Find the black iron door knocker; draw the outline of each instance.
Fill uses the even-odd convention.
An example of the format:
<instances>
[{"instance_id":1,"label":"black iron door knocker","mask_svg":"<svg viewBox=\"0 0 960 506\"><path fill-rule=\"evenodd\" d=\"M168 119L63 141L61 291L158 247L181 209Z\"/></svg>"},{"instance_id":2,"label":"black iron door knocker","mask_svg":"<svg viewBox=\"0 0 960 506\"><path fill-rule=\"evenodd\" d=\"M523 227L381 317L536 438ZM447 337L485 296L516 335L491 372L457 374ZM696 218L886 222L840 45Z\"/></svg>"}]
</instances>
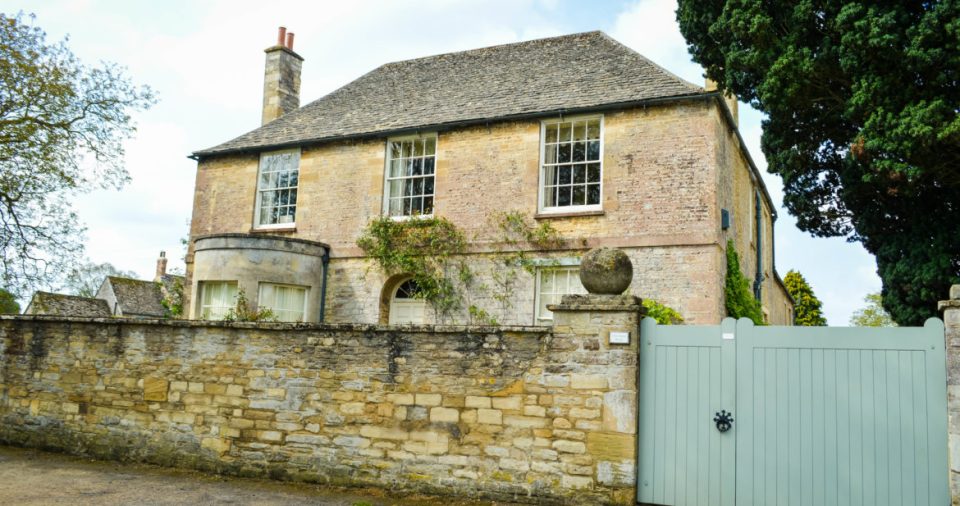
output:
<instances>
[{"instance_id":1,"label":"black iron door knocker","mask_svg":"<svg viewBox=\"0 0 960 506\"><path fill-rule=\"evenodd\" d=\"M731 428L734 421L732 414L725 411L726 410L722 410L716 413L714 421L718 430L722 433L727 432Z\"/></svg>"}]
</instances>

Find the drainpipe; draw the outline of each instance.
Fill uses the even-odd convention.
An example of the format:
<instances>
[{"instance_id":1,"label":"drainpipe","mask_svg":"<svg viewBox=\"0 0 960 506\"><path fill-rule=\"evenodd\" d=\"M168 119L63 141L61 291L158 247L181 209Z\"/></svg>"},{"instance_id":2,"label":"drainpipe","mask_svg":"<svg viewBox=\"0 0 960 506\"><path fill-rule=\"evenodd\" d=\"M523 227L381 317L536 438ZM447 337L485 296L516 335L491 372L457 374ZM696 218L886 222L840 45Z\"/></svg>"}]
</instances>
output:
<instances>
[{"instance_id":1,"label":"drainpipe","mask_svg":"<svg viewBox=\"0 0 960 506\"><path fill-rule=\"evenodd\" d=\"M330 256L329 255L329 250L325 247L323 256L321 256L323 268L323 275L321 289L321 296L318 323L324 323L325 319L325 304L327 285L329 265Z\"/></svg>"},{"instance_id":2,"label":"drainpipe","mask_svg":"<svg viewBox=\"0 0 960 506\"><path fill-rule=\"evenodd\" d=\"M756 244L756 274L753 288L755 297L758 301L761 300L761 296L763 276L762 247L763 242L762 237L763 228L762 213L762 204L759 190L755 190L756 230L757 241Z\"/></svg>"}]
</instances>

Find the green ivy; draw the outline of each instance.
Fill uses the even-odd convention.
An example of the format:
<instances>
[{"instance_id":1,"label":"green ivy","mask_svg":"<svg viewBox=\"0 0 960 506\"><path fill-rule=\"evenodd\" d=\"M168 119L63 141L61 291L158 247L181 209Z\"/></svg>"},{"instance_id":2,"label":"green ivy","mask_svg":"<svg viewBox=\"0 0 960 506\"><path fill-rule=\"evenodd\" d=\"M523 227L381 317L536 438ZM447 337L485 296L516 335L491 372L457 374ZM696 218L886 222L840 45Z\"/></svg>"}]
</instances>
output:
<instances>
[{"instance_id":1,"label":"green ivy","mask_svg":"<svg viewBox=\"0 0 960 506\"><path fill-rule=\"evenodd\" d=\"M642 304L646 311L646 316L654 318L659 325L678 325L683 323L684 319L678 311L655 300L651 299L643 299Z\"/></svg>"},{"instance_id":2,"label":"green ivy","mask_svg":"<svg viewBox=\"0 0 960 506\"><path fill-rule=\"evenodd\" d=\"M442 323L455 311L462 307L462 285L472 282L472 274L466 264L457 257L466 251L465 235L450 221L441 217L413 217L409 219L398 220L385 216L371 220L357 241L357 245L389 275L410 274L417 287L412 296L426 301Z\"/></svg>"},{"instance_id":3,"label":"green ivy","mask_svg":"<svg viewBox=\"0 0 960 506\"><path fill-rule=\"evenodd\" d=\"M749 281L741 271L739 257L736 251L732 240L728 240L726 252L727 269L725 283L725 295L727 315L734 318L746 317L750 319L757 325L765 325L761 304L752 294Z\"/></svg>"}]
</instances>

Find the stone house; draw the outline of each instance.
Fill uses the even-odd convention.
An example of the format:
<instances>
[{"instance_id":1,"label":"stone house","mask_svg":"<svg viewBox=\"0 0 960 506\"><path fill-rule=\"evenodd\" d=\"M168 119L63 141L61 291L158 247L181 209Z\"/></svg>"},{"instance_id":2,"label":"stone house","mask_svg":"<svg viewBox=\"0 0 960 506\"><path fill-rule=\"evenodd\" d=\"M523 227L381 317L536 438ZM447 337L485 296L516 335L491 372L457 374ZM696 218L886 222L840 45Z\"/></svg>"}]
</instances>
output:
<instances>
[{"instance_id":1,"label":"stone house","mask_svg":"<svg viewBox=\"0 0 960 506\"><path fill-rule=\"evenodd\" d=\"M110 308L107 302L103 299L62 294L42 291L36 291L25 309L23 314L34 315L67 316L101 318L106 318L111 316Z\"/></svg>"},{"instance_id":2,"label":"stone house","mask_svg":"<svg viewBox=\"0 0 960 506\"><path fill-rule=\"evenodd\" d=\"M377 217L443 216L470 237L468 261L479 278L468 302L487 311L502 324L550 324L549 306L563 294L583 291L576 272L580 256L590 248L605 246L623 249L635 265L631 293L662 302L678 310L689 324L717 323L724 315L725 246L731 239L770 323L790 324L794 307L774 267L774 206L737 129L737 101L682 80L601 32L576 34L389 63L304 106L299 108L301 57L292 49L292 36L282 28L276 45L266 49L262 126L225 143L192 154L198 162L184 304L190 319L221 318L242 289L250 303L270 308L284 320L387 323L435 321L425 303L410 296L408 277L383 275L355 243L368 223ZM517 212L530 223L548 223L566 239L564 248L549 251L531 244L516 246L540 264L533 272L510 273L510 292L494 293L500 268L491 257L504 243L490 219L505 211ZM453 320L466 323L466 313Z\"/></svg>"},{"instance_id":3,"label":"stone house","mask_svg":"<svg viewBox=\"0 0 960 506\"><path fill-rule=\"evenodd\" d=\"M157 319L171 317L170 312L166 306L177 296L176 292L182 288L185 277L166 273L167 260L165 252L161 251L154 280L148 281L116 276L107 276L101 283L94 297L86 297L36 291L23 314L49 315L82 317L123 317Z\"/></svg>"}]
</instances>

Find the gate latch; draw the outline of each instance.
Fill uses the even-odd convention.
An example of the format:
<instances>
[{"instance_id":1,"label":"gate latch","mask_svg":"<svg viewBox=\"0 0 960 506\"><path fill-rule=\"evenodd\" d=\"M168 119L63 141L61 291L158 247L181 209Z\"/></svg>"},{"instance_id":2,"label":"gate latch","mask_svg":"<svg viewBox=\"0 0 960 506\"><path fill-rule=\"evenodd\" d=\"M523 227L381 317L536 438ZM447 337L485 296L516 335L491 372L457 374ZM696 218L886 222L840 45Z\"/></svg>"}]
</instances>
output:
<instances>
[{"instance_id":1,"label":"gate latch","mask_svg":"<svg viewBox=\"0 0 960 506\"><path fill-rule=\"evenodd\" d=\"M723 433L728 431L732 426L734 420L731 413L726 412L725 410L720 410L722 411L716 413L714 421L719 432Z\"/></svg>"}]
</instances>

